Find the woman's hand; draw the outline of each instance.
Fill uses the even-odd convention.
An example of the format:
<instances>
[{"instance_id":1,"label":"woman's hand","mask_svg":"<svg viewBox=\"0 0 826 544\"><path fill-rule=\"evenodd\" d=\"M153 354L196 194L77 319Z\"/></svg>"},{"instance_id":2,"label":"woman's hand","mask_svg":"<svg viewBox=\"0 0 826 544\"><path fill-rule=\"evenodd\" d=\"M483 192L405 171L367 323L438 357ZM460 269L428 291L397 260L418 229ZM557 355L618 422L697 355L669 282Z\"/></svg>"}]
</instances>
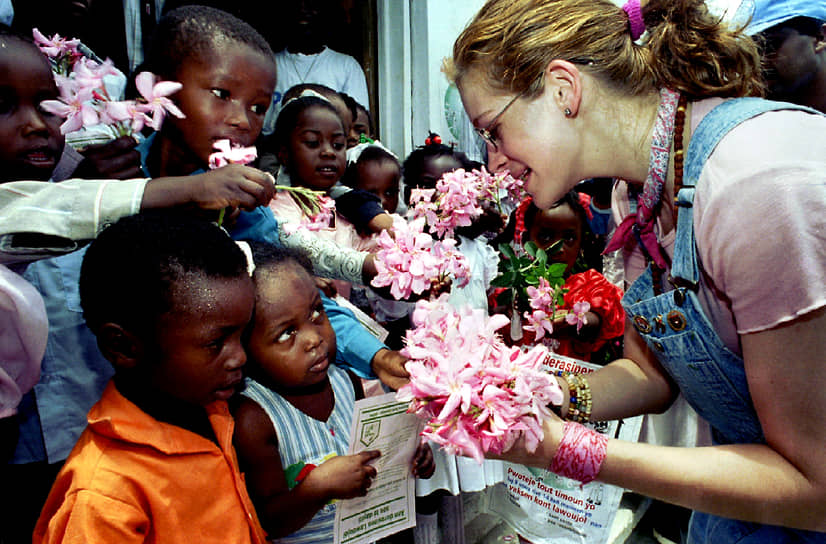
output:
<instances>
[{"instance_id":1,"label":"woman's hand","mask_svg":"<svg viewBox=\"0 0 826 544\"><path fill-rule=\"evenodd\" d=\"M503 460L518 464L547 469L551 463L562 438L564 421L552 413L550 418L543 424L544 438L533 452L528 450L524 438L518 439L509 450L501 454L485 453L486 458Z\"/></svg>"}]
</instances>

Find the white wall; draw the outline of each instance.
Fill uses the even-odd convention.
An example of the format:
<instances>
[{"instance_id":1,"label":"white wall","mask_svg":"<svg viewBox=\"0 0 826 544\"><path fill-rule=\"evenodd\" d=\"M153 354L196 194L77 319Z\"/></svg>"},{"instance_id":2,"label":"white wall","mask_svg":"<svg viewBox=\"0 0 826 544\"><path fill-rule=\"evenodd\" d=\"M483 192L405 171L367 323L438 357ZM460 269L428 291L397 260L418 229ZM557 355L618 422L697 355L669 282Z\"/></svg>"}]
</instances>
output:
<instances>
[{"instance_id":1,"label":"white wall","mask_svg":"<svg viewBox=\"0 0 826 544\"><path fill-rule=\"evenodd\" d=\"M456 143L460 149L476 154L467 147L474 147L476 140L465 118L453 123L455 134L451 133L445 115L445 98L449 84L441 70L442 59L451 55L454 40L483 3L483 0L378 0L378 59L380 132L383 142L402 158L416 147L423 144L429 130L439 133L445 143Z\"/></svg>"}]
</instances>

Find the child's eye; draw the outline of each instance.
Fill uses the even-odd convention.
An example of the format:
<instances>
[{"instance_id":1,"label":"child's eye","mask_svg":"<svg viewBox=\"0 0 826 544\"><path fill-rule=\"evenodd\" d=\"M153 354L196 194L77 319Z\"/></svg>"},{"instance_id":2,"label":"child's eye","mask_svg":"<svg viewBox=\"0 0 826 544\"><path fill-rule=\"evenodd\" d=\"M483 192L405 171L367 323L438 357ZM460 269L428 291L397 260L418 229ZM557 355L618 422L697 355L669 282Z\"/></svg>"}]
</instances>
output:
<instances>
[{"instance_id":1,"label":"child's eye","mask_svg":"<svg viewBox=\"0 0 826 544\"><path fill-rule=\"evenodd\" d=\"M253 105L250 109L254 114L258 115L262 115L266 114L269 104L256 104L258 105Z\"/></svg>"},{"instance_id":2,"label":"child's eye","mask_svg":"<svg viewBox=\"0 0 826 544\"><path fill-rule=\"evenodd\" d=\"M215 353L220 352L224 344L225 339L222 335L222 337L217 338L207 344L207 349Z\"/></svg>"},{"instance_id":3,"label":"child's eye","mask_svg":"<svg viewBox=\"0 0 826 544\"><path fill-rule=\"evenodd\" d=\"M317 323L321 322L322 321L325 314L323 308L321 309L317 308L312 311L310 318L312 322Z\"/></svg>"},{"instance_id":4,"label":"child's eye","mask_svg":"<svg viewBox=\"0 0 826 544\"><path fill-rule=\"evenodd\" d=\"M307 139L303 141L304 145L312 149L319 147L320 143L318 140L311 140Z\"/></svg>"},{"instance_id":5,"label":"child's eye","mask_svg":"<svg viewBox=\"0 0 826 544\"><path fill-rule=\"evenodd\" d=\"M0 113L4 114L8 113L14 109L15 105L15 100L11 94L12 93L4 92L0 91Z\"/></svg>"},{"instance_id":6,"label":"child's eye","mask_svg":"<svg viewBox=\"0 0 826 544\"><path fill-rule=\"evenodd\" d=\"M576 242L577 238L577 233L574 231L566 231L564 235L564 239L566 243L572 243Z\"/></svg>"},{"instance_id":7,"label":"child's eye","mask_svg":"<svg viewBox=\"0 0 826 544\"><path fill-rule=\"evenodd\" d=\"M229 98L230 94L228 90L218 88L214 88L210 90L215 96L222 100L225 100Z\"/></svg>"},{"instance_id":8,"label":"child's eye","mask_svg":"<svg viewBox=\"0 0 826 544\"><path fill-rule=\"evenodd\" d=\"M347 143L343 142L333 142L332 145L333 149L338 151L339 150L345 149Z\"/></svg>"},{"instance_id":9,"label":"child's eye","mask_svg":"<svg viewBox=\"0 0 826 544\"><path fill-rule=\"evenodd\" d=\"M296 332L294 328L290 327L282 332L276 339L276 343L284 343L289 341L293 337Z\"/></svg>"}]
</instances>

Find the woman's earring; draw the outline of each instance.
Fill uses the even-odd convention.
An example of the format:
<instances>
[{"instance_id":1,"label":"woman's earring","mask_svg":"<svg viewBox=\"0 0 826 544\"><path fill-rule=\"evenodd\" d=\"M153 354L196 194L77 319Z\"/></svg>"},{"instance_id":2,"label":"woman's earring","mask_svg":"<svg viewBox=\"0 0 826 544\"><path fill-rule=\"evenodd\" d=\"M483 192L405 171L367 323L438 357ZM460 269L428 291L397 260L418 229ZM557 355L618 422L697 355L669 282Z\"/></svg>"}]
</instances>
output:
<instances>
[{"instance_id":1,"label":"woman's earring","mask_svg":"<svg viewBox=\"0 0 826 544\"><path fill-rule=\"evenodd\" d=\"M572 114L572 112L570 108L566 108L565 107L564 114L566 117L570 117Z\"/></svg>"}]
</instances>

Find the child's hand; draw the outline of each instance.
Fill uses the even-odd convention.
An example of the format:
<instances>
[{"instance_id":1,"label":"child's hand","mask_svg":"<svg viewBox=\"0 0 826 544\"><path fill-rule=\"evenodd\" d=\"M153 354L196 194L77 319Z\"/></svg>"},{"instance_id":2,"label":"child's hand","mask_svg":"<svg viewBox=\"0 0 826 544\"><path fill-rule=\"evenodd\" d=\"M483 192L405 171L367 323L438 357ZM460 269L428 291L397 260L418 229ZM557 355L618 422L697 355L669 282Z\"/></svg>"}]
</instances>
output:
<instances>
[{"instance_id":1,"label":"child's hand","mask_svg":"<svg viewBox=\"0 0 826 544\"><path fill-rule=\"evenodd\" d=\"M585 342L590 342L596 339L599 335L601 324L601 320L599 314L591 311L585 312L585 320L578 331L576 325L568 322L564 313L555 316L553 320L553 332L551 336L558 339L563 338L573 338Z\"/></svg>"},{"instance_id":2,"label":"child's hand","mask_svg":"<svg viewBox=\"0 0 826 544\"><path fill-rule=\"evenodd\" d=\"M218 210L229 207L238 207L249 211L260 205L267 205L273 197L275 188L272 176L255 168L237 164L232 164L201 174L189 177L192 181L192 201L202 208Z\"/></svg>"},{"instance_id":3,"label":"child's hand","mask_svg":"<svg viewBox=\"0 0 826 544\"><path fill-rule=\"evenodd\" d=\"M377 351L371 362L371 369L375 375L379 378L382 383L394 390L398 389L409 382L409 375L404 366L408 359L399 352L384 348Z\"/></svg>"},{"instance_id":4,"label":"child's hand","mask_svg":"<svg viewBox=\"0 0 826 544\"><path fill-rule=\"evenodd\" d=\"M422 441L418 446L414 455L413 464L413 475L418 478L424 479L428 479L435 473L435 461L430 446L426 442Z\"/></svg>"},{"instance_id":5,"label":"child's hand","mask_svg":"<svg viewBox=\"0 0 826 544\"><path fill-rule=\"evenodd\" d=\"M136 149L137 142L130 136L123 136L107 143L87 146L81 153L84 157L73 173L73 177L88 179L130 179L146 177L141 168L140 154Z\"/></svg>"},{"instance_id":6,"label":"child's hand","mask_svg":"<svg viewBox=\"0 0 826 544\"><path fill-rule=\"evenodd\" d=\"M309 474L306 480L313 479L315 483L313 485L323 484L328 490L330 499L347 499L366 495L373 480L377 473L377 469L368 463L380 456L380 452L376 450L368 450L354 455L338 456L331 458L320 465Z\"/></svg>"},{"instance_id":7,"label":"child's hand","mask_svg":"<svg viewBox=\"0 0 826 544\"><path fill-rule=\"evenodd\" d=\"M335 285L331 279L318 277L314 276L314 280L317 288L321 290L327 297L331 298L335 298L337 294L337 290Z\"/></svg>"}]
</instances>

